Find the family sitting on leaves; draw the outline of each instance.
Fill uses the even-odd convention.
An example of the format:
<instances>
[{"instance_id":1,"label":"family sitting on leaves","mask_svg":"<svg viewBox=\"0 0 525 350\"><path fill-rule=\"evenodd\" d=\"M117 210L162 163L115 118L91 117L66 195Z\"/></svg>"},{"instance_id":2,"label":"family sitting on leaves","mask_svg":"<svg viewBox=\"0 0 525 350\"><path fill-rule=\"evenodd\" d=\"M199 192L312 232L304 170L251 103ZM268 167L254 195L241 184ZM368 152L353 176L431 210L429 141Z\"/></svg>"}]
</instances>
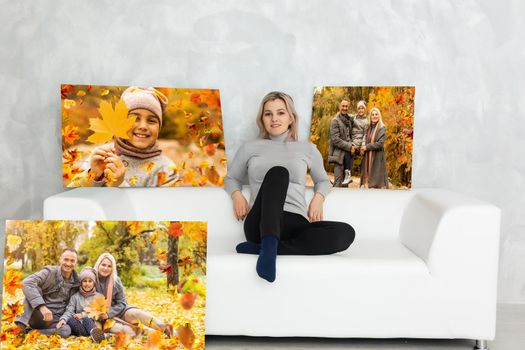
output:
<instances>
[{"instance_id":1,"label":"family sitting on leaves","mask_svg":"<svg viewBox=\"0 0 525 350\"><path fill-rule=\"evenodd\" d=\"M109 253L104 253L99 256L94 267L84 267L79 275L75 270L77 263L77 250L70 248L65 248L61 254L58 266L47 266L23 280L23 292L25 297L23 314L16 319L15 323L26 333L33 329L45 335L57 334L64 338L71 336L90 336L94 342L100 342L113 334L124 332L133 337L140 334L140 324L150 327L147 329L163 331L170 338L173 334L173 329L146 311L129 305L126 299L123 284L118 276L115 258ZM105 298L108 311L102 314L96 319L89 317L86 309L97 295ZM110 319L116 322L104 332L97 327L95 321L99 321L102 325Z\"/></svg>"},{"instance_id":2,"label":"family sitting on leaves","mask_svg":"<svg viewBox=\"0 0 525 350\"><path fill-rule=\"evenodd\" d=\"M334 187L346 187L353 182L351 175L354 161L357 157L362 156L360 183L360 187L369 188L388 188L388 181L384 148L386 136L386 129L379 109L373 107L367 119L366 112L366 102L361 100L357 104L357 115L349 115L350 101L344 98L340 103L338 112L331 121L329 137L329 162L334 164Z\"/></svg>"}]
</instances>

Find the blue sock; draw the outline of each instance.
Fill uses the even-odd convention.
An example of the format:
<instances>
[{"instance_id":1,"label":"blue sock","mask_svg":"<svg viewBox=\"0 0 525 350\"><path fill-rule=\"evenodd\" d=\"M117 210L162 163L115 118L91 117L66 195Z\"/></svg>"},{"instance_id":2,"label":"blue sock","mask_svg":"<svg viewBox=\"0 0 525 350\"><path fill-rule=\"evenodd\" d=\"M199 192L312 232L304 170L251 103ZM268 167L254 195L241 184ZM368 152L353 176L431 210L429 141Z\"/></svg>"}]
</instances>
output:
<instances>
[{"instance_id":1,"label":"blue sock","mask_svg":"<svg viewBox=\"0 0 525 350\"><path fill-rule=\"evenodd\" d=\"M276 259L279 240L274 236L268 236L263 238L261 244L261 248L257 262L256 269L259 276L269 282L275 281L276 273Z\"/></svg>"},{"instance_id":2,"label":"blue sock","mask_svg":"<svg viewBox=\"0 0 525 350\"><path fill-rule=\"evenodd\" d=\"M257 256L260 252L261 246L262 245L247 241L245 242L239 243L236 247L237 254L238 253L243 254L257 254Z\"/></svg>"}]
</instances>

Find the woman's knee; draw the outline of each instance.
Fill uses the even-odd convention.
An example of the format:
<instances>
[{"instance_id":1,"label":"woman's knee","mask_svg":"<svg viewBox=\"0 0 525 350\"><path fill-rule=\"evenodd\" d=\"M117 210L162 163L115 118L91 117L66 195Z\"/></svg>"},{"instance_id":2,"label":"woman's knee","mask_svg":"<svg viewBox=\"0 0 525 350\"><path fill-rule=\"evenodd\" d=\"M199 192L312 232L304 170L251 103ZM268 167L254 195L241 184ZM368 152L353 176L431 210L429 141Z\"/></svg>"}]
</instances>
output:
<instances>
[{"instance_id":1,"label":"woman's knee","mask_svg":"<svg viewBox=\"0 0 525 350\"><path fill-rule=\"evenodd\" d=\"M271 177L286 178L288 181L289 177L289 172L285 167L281 166L274 166L268 170L265 176L265 178Z\"/></svg>"},{"instance_id":2,"label":"woman's knee","mask_svg":"<svg viewBox=\"0 0 525 350\"><path fill-rule=\"evenodd\" d=\"M355 231L353 227L346 223L342 222L337 226L339 226L337 230L338 234L338 240L337 238L338 245L337 249L340 251L343 251L349 248L352 243L354 242L355 238Z\"/></svg>"}]
</instances>

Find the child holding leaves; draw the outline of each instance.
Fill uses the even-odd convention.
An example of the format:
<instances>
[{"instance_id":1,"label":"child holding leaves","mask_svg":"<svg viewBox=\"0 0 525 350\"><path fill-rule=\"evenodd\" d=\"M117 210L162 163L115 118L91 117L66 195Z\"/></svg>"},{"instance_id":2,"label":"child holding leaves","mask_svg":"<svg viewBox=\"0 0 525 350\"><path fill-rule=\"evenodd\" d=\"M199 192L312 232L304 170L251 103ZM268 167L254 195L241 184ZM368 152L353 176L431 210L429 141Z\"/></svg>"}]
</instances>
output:
<instances>
[{"instance_id":1,"label":"child holding leaves","mask_svg":"<svg viewBox=\"0 0 525 350\"><path fill-rule=\"evenodd\" d=\"M154 88L141 88L132 86L126 89L122 94L120 99L125 105L128 110L128 118L134 118L130 122L131 126L125 137L114 136L114 142L95 148L90 159L90 169L76 176L67 187L89 186L136 187L150 187L171 185L180 178L176 172L174 163L167 157L162 155L157 141L162 124L163 113L168 101L166 96ZM96 132L100 127L101 121L96 119L91 121L91 129Z\"/></svg>"},{"instance_id":2,"label":"child holding leaves","mask_svg":"<svg viewBox=\"0 0 525 350\"><path fill-rule=\"evenodd\" d=\"M73 336L91 336L92 340L96 342L100 342L106 338L102 330L98 329L95 324L95 320L89 317L85 309L89 304L97 295L102 296L101 294L96 292L95 285L96 274L94 269L91 267L85 267L81 272L79 277L80 281L80 287L79 291L71 296L69 303L64 314L60 317L60 321L57 323L56 328L59 329L67 323L71 328Z\"/></svg>"}]
</instances>

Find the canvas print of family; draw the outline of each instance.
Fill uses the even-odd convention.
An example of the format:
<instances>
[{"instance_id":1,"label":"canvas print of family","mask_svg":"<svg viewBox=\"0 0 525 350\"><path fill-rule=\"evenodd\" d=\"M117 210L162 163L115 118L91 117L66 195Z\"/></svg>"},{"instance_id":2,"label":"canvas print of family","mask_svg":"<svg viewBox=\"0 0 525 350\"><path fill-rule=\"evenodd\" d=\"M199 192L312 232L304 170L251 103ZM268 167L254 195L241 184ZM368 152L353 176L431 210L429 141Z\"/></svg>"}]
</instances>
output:
<instances>
[{"instance_id":1,"label":"canvas print of family","mask_svg":"<svg viewBox=\"0 0 525 350\"><path fill-rule=\"evenodd\" d=\"M6 221L1 333L1 349L162 349L204 349L205 319L207 223L200 222L83 221Z\"/></svg>"},{"instance_id":2,"label":"canvas print of family","mask_svg":"<svg viewBox=\"0 0 525 350\"><path fill-rule=\"evenodd\" d=\"M411 189L413 136L414 132L414 109L415 87L393 86L381 87L316 87L314 91L310 139L312 143L316 144L323 157L324 165L334 187L354 188ZM313 184L310 177L307 184Z\"/></svg>"},{"instance_id":3,"label":"canvas print of family","mask_svg":"<svg viewBox=\"0 0 525 350\"><path fill-rule=\"evenodd\" d=\"M219 90L207 89L187 89L152 87L79 85L61 84L63 182L65 187L101 187L106 186L123 187L192 186L222 186L226 172L226 160Z\"/></svg>"}]
</instances>

